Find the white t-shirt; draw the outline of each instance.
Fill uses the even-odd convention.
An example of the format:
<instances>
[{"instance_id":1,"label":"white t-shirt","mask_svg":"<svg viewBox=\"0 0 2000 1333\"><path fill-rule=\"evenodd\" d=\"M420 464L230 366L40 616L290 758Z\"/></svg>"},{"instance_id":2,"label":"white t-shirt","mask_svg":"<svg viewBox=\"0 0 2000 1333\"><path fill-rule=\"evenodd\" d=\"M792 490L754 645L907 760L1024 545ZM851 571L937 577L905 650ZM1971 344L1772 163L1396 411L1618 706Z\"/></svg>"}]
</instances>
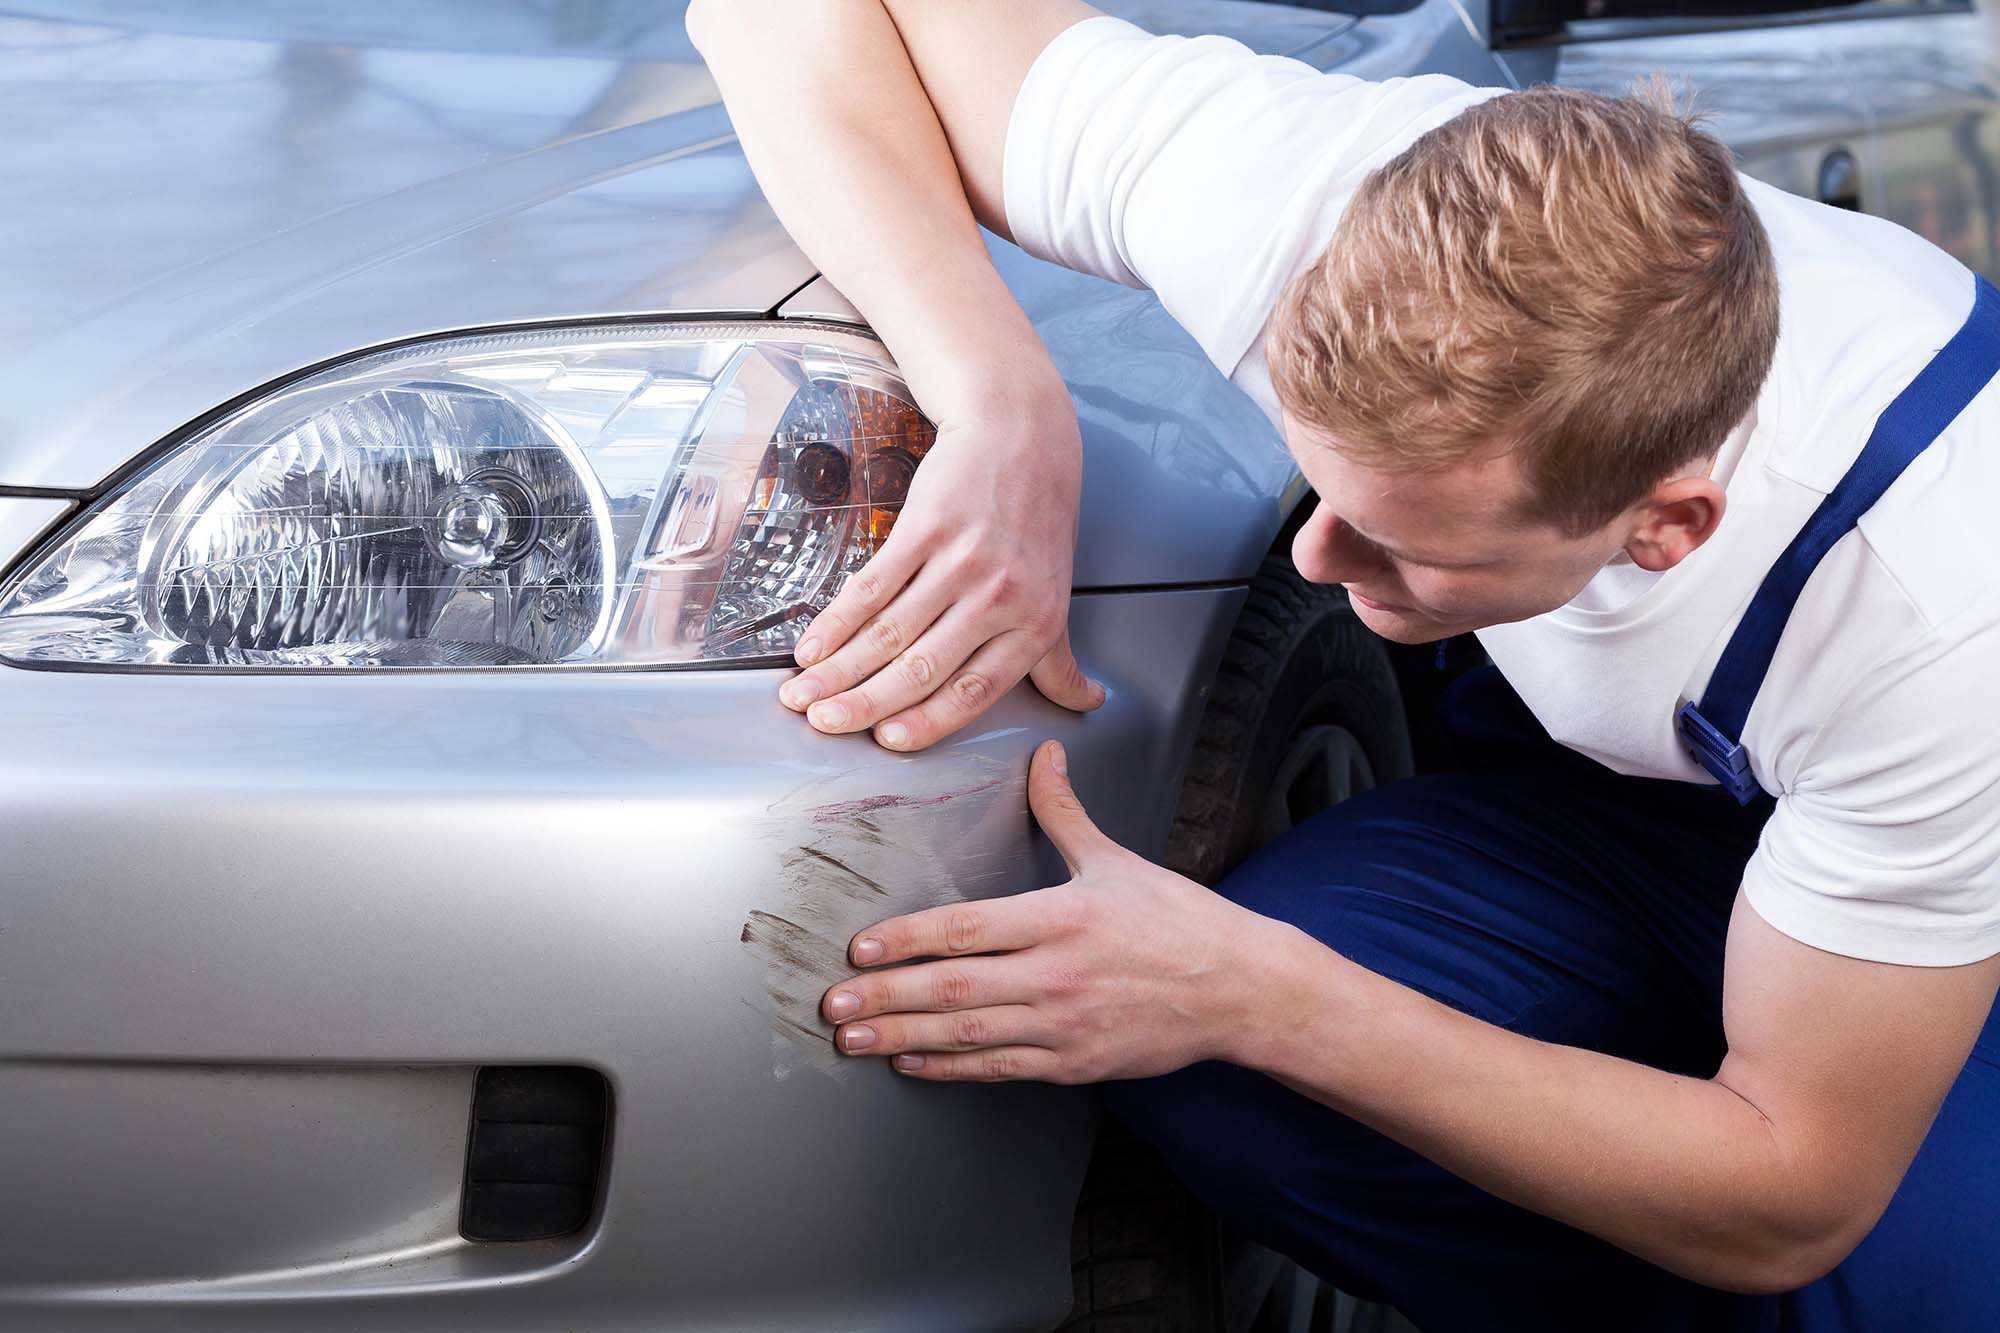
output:
<instances>
[{"instance_id":1,"label":"white t-shirt","mask_svg":"<svg viewBox=\"0 0 2000 1333\"><path fill-rule=\"evenodd\" d=\"M1989 385L1823 561L1798 602L1744 732L1758 782L1778 799L1742 885L1758 915L1791 937L1831 952L1898 964L1959 965L2000 950L2000 384ZM1285 283L1320 252L1365 174L1462 109L1503 92L1435 75L1371 82L1252 52L1229 38L1158 36L1103 16L1069 27L1034 62L1011 115L1004 157L1004 204L1015 239L1032 254L1154 293L1217 366L1277 420L1261 335ZM1778 555L1858 454L1881 411L1961 325L1973 301L1973 275L1949 255L1893 223L1808 202L1746 178L1745 186L1773 245L1781 288L1781 333L1773 368L1752 415L1728 438L1713 475L1728 489L1728 513L1710 542L1664 575L1613 563L1566 607L1479 634L1506 677L1556 739L1622 773L1711 782L1679 744L1672 717L1681 700L1698 697L1750 597Z\"/></svg>"}]
</instances>

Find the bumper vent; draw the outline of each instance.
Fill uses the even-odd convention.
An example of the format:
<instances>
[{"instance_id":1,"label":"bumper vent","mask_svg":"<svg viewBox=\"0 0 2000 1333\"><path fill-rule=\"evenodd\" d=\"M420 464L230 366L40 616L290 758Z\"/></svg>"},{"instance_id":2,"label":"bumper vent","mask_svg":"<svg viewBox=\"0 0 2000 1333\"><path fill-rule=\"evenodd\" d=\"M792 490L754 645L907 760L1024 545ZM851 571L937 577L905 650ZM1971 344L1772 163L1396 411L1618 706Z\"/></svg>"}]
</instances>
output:
<instances>
[{"instance_id":1,"label":"bumper vent","mask_svg":"<svg viewBox=\"0 0 2000 1333\"><path fill-rule=\"evenodd\" d=\"M491 1066L477 1071L460 1224L461 1235L473 1241L506 1242L545 1239L578 1232L590 1221L599 1195L609 1093L602 1075L588 1069L563 1066Z\"/></svg>"}]
</instances>

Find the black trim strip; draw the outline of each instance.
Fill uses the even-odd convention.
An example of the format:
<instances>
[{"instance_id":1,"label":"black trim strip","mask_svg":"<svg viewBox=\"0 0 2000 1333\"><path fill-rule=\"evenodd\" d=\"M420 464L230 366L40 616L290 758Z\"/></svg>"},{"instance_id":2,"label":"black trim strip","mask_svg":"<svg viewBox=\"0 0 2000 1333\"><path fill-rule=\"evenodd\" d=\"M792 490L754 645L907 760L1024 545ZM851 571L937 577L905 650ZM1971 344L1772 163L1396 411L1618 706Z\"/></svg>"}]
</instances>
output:
<instances>
[{"instance_id":1,"label":"black trim strip","mask_svg":"<svg viewBox=\"0 0 2000 1333\"><path fill-rule=\"evenodd\" d=\"M1827 5L1799 10L1703 17L1652 16L1581 21L1617 26L1613 31L1568 32L1566 24L1552 31L1517 35L1497 30L1489 43L1494 50L1504 52L1628 40L1731 33L1746 30L1802 27L1826 23L1853 23L1884 19L1917 18L1975 12L1972 0L1921 0L1913 5L1877 6L1869 0L1829 0Z\"/></svg>"},{"instance_id":2,"label":"black trim strip","mask_svg":"<svg viewBox=\"0 0 2000 1333\"><path fill-rule=\"evenodd\" d=\"M776 320L781 318L780 312L785 305L824 275L814 272L811 276L776 301L765 313L764 318L770 320Z\"/></svg>"},{"instance_id":3,"label":"black trim strip","mask_svg":"<svg viewBox=\"0 0 2000 1333\"><path fill-rule=\"evenodd\" d=\"M805 314L790 316L782 314L783 307L820 279L824 274L816 276L788 294L772 309L767 318L787 324L798 323L817 324L841 330L857 332L879 341L879 336L866 321L852 321L823 314Z\"/></svg>"},{"instance_id":4,"label":"black trim strip","mask_svg":"<svg viewBox=\"0 0 2000 1333\"><path fill-rule=\"evenodd\" d=\"M1130 595L1160 593L1222 591L1246 588L1249 580L1240 578L1136 585L1107 585L1077 586L1072 589L1072 597L1096 595Z\"/></svg>"},{"instance_id":5,"label":"black trim strip","mask_svg":"<svg viewBox=\"0 0 2000 1333\"><path fill-rule=\"evenodd\" d=\"M18 486L0 484L0 497L56 499L71 501L82 501L90 498L89 492L82 490L50 487Z\"/></svg>"}]
</instances>

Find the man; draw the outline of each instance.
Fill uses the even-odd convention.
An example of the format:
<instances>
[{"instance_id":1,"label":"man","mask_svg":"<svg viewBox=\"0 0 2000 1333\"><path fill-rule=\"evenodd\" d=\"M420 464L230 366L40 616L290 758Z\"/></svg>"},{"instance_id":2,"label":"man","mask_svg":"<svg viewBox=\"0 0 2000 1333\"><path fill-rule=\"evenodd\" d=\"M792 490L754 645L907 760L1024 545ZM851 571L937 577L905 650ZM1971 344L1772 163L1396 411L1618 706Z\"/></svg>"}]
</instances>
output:
<instances>
[{"instance_id":1,"label":"man","mask_svg":"<svg viewBox=\"0 0 2000 1333\"><path fill-rule=\"evenodd\" d=\"M891 543L815 623L782 696L815 726L915 749L966 723L1025 673L1059 704L1096 705L1061 636L1080 451L1063 385L985 258L974 219L1048 259L1154 291L1215 362L1277 421L1320 504L1293 547L1306 578L1344 585L1368 626L1406 643L1476 630L1503 675L1470 676L1451 708L1467 771L1412 779L1344 804L1262 851L1211 894L1108 843L1075 802L1057 746L1036 753L1030 803L1076 876L1062 887L881 922L852 942L860 974L824 1000L840 1046L922 1078L1091 1080L1209 1202L1326 1278L1394 1303L1424 1328L1962 1328L1999 1326L2000 1032L1980 1038L2000 980L2000 449L2000 302L1949 256L1886 222L1824 208L1736 176L1722 147L1665 107L1548 88L1504 95L1437 76L1368 84L1208 38L1154 37L1075 1L698 0L689 20L775 208L809 254L877 328L941 431Z\"/></svg>"}]
</instances>

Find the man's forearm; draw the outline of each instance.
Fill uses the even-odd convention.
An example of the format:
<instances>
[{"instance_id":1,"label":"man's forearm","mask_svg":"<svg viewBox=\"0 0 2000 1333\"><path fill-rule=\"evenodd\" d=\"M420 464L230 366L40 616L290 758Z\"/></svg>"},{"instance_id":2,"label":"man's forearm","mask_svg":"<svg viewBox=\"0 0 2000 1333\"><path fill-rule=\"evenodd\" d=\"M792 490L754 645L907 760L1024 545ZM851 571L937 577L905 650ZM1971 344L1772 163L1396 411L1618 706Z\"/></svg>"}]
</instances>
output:
<instances>
[{"instance_id":1,"label":"man's forearm","mask_svg":"<svg viewBox=\"0 0 2000 1333\"><path fill-rule=\"evenodd\" d=\"M1717 1081L1678 1076L1598 1053L1534 1040L1472 1018L1350 962L1287 925L1270 936L1276 958L1264 962L1264 1021L1246 1035L1237 1059L1370 1126L1500 1197L1591 1232L1665 1268L1710 1285L1743 1290L1783 1290L1808 1280L1843 1255L1856 1239L1854 1224L1757 1108Z\"/></svg>"},{"instance_id":2,"label":"man's forearm","mask_svg":"<svg viewBox=\"0 0 2000 1333\"><path fill-rule=\"evenodd\" d=\"M868 320L896 358L924 407L935 415L981 406L997 395L1062 393L1039 338L990 263L943 129L888 12L878 0L824 0L811 4L730 0L694 5L688 26L724 93L743 147L777 215L805 252Z\"/></svg>"}]
</instances>

